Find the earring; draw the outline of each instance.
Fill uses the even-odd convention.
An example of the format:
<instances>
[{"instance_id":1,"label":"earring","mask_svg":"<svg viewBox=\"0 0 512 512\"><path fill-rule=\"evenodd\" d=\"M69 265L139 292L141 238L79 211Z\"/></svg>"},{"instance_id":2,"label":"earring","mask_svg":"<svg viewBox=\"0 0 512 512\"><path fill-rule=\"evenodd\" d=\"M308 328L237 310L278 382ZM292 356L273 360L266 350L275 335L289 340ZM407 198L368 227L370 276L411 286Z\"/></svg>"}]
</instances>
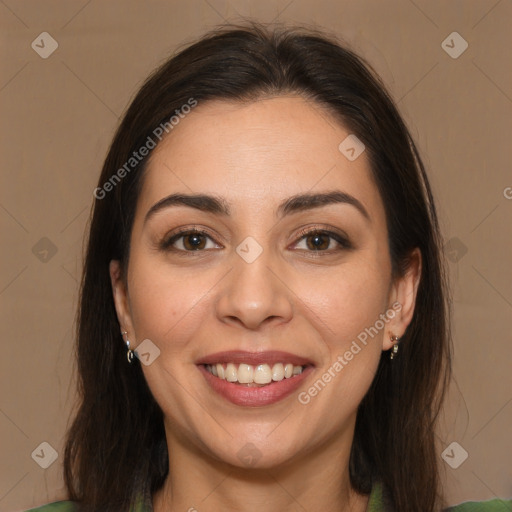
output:
<instances>
[{"instance_id":1,"label":"earring","mask_svg":"<svg viewBox=\"0 0 512 512\"><path fill-rule=\"evenodd\" d=\"M390 354L390 359L393 360L396 355L398 351L398 347L399 337L397 336L392 335L390 339L391 339L392 342L396 342L394 345Z\"/></svg>"},{"instance_id":2,"label":"earring","mask_svg":"<svg viewBox=\"0 0 512 512\"><path fill-rule=\"evenodd\" d=\"M126 339L125 341L124 336L128 334L127 331L122 331L121 334L123 338L123 340L126 344L127 348L127 359L129 363L132 363L134 356L134 352L131 348L130 350L130 341Z\"/></svg>"}]
</instances>

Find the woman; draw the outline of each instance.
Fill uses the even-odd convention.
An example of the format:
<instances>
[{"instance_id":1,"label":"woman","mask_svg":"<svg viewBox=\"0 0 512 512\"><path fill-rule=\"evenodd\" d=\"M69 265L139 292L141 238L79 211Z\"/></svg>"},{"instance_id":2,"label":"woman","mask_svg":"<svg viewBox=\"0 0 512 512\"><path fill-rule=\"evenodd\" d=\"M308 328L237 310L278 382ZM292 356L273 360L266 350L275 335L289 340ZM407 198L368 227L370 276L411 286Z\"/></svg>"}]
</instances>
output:
<instances>
[{"instance_id":1,"label":"woman","mask_svg":"<svg viewBox=\"0 0 512 512\"><path fill-rule=\"evenodd\" d=\"M255 25L220 29L180 52L154 73L136 95L114 138L97 188L82 285L78 327L78 362L81 404L66 441L65 476L70 500L37 509L45 511L148 511L287 510L436 512L445 507L439 484L439 459L433 430L450 372L449 324L439 228L430 187L417 149L384 87L359 57L321 34L300 30L275 30ZM497 501L462 505L453 510L510 510L510 502Z\"/></svg>"}]
</instances>

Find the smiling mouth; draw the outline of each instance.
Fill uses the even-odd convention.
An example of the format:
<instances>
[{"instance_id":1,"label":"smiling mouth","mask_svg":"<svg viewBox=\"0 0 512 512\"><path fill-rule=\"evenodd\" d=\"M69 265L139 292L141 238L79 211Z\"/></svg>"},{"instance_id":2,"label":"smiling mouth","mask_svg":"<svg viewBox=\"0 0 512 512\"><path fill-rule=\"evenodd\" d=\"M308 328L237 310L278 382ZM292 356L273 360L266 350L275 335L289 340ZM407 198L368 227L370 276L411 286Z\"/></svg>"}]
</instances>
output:
<instances>
[{"instance_id":1,"label":"smiling mouth","mask_svg":"<svg viewBox=\"0 0 512 512\"><path fill-rule=\"evenodd\" d=\"M231 363L203 364L204 368L211 374L221 380L247 387L262 387L287 379L292 379L296 376L301 374L309 365L295 365L283 362L284 363L276 363L272 365L266 364L252 365L244 363L237 364Z\"/></svg>"}]
</instances>

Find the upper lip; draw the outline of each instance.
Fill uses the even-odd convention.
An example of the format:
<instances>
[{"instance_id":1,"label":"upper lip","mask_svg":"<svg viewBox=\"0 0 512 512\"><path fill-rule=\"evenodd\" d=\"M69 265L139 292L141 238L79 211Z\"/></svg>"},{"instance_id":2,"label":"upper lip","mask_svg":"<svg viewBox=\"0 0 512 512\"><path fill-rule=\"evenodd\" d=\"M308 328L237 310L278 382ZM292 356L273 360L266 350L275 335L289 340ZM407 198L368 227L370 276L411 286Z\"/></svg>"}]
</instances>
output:
<instances>
[{"instance_id":1,"label":"upper lip","mask_svg":"<svg viewBox=\"0 0 512 512\"><path fill-rule=\"evenodd\" d=\"M249 352L247 351L223 351L210 354L197 360L196 365L201 365L221 363L244 363L252 365L265 364L269 365L279 363L290 363L297 366L313 365L312 361L308 359L288 352L280 351Z\"/></svg>"}]
</instances>

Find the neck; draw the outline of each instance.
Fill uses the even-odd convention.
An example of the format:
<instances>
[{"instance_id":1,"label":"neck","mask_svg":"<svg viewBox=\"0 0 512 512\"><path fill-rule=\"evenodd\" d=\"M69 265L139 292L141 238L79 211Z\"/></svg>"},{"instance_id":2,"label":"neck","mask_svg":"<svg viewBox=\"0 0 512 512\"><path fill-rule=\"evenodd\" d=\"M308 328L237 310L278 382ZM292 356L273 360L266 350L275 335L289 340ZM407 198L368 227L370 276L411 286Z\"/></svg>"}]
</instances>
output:
<instances>
[{"instance_id":1,"label":"neck","mask_svg":"<svg viewBox=\"0 0 512 512\"><path fill-rule=\"evenodd\" d=\"M250 512L288 512L300 510L321 510L325 512L365 512L369 498L355 492L351 485L348 471L352 431L349 439L342 435L328 445L316 448L314 454L310 452L301 456L296 456L292 461L268 468L242 468L221 462L217 459L205 457L204 451L183 444L167 432L167 442L170 455L169 473L164 485L153 497L153 512L201 512L209 510L228 510Z\"/></svg>"}]
</instances>

